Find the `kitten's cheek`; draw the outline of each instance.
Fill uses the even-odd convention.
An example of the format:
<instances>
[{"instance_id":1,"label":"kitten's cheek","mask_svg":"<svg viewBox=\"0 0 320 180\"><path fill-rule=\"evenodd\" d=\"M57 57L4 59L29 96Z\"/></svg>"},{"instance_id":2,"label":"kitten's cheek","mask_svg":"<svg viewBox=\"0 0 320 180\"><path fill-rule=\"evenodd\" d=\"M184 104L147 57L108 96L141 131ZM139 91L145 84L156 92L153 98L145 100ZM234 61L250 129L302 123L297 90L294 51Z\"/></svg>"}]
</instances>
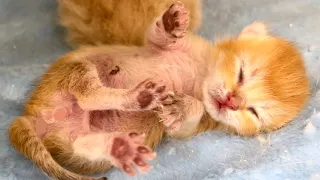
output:
<instances>
[{"instance_id":1,"label":"kitten's cheek","mask_svg":"<svg viewBox=\"0 0 320 180\"><path fill-rule=\"evenodd\" d=\"M238 122L236 127L235 127L240 135L247 136L253 136L258 134L259 132L259 124L257 124L257 122L253 120L250 116L246 116L245 114L242 114L240 118L238 118L239 124Z\"/></svg>"}]
</instances>

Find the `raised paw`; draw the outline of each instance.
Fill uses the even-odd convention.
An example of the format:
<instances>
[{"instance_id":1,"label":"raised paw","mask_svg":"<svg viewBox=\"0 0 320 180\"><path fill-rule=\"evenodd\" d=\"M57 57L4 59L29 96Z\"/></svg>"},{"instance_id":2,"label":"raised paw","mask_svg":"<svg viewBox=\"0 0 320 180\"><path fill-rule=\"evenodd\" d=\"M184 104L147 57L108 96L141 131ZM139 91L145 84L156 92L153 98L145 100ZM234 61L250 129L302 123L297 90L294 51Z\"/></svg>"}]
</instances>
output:
<instances>
[{"instance_id":1,"label":"raised paw","mask_svg":"<svg viewBox=\"0 0 320 180\"><path fill-rule=\"evenodd\" d=\"M168 93L166 90L166 86L160 83L157 83L150 79L148 79L139 84L139 85L129 92L129 96L128 109L146 110L150 110L156 108L161 105L162 104L160 103L168 97Z\"/></svg>"},{"instance_id":2,"label":"raised paw","mask_svg":"<svg viewBox=\"0 0 320 180\"><path fill-rule=\"evenodd\" d=\"M189 24L189 11L185 8L181 2L178 3L174 4L173 3L170 7L163 15L162 18L162 23L166 32L176 38L182 38L186 34L186 30ZM157 25L160 26L160 22L157 22Z\"/></svg>"},{"instance_id":3,"label":"raised paw","mask_svg":"<svg viewBox=\"0 0 320 180\"><path fill-rule=\"evenodd\" d=\"M110 152L109 152L112 159L113 164L132 176L136 176L136 172L133 169L135 165L137 169L142 172L146 172L152 167L144 160L151 160L155 158L157 153L153 153L151 149L143 145L144 137L144 135L138 135L140 134L133 132L129 132L131 133L124 133L118 136L114 137L113 143L111 147L112 147Z\"/></svg>"},{"instance_id":4,"label":"raised paw","mask_svg":"<svg viewBox=\"0 0 320 180\"><path fill-rule=\"evenodd\" d=\"M161 122L165 125L168 130L173 131L179 130L182 124L184 119L185 119L184 106L181 98L173 95L170 95L169 98L168 97L166 101L165 100L162 107L155 110L155 112L159 118ZM166 102L170 102L168 103L164 103Z\"/></svg>"}]
</instances>

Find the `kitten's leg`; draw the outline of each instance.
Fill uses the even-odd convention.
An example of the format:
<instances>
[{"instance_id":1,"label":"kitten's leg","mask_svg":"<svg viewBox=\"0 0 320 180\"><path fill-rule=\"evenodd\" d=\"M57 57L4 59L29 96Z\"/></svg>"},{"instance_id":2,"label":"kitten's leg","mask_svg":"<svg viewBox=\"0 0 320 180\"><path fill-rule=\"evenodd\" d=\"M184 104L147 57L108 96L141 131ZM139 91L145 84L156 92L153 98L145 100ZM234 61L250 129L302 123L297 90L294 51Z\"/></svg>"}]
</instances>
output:
<instances>
[{"instance_id":1,"label":"kitten's leg","mask_svg":"<svg viewBox=\"0 0 320 180\"><path fill-rule=\"evenodd\" d=\"M170 6L170 8L163 13L162 16L157 18L150 28L146 36L146 43L151 46L155 46L162 49L175 49L183 47L185 43L184 44L185 39L184 37L186 34L187 28L189 24L189 11L184 7L182 3L177 3Z\"/></svg>"},{"instance_id":2,"label":"kitten's leg","mask_svg":"<svg viewBox=\"0 0 320 180\"><path fill-rule=\"evenodd\" d=\"M81 61L81 62L67 64L66 66L72 66L73 69L71 70L69 75L63 79L62 84L65 84L66 88L71 94L75 96L80 107L84 110L104 110L108 109L129 110L149 110L154 108L158 106L162 100L167 97L167 92L164 85L160 84L148 79L138 84L135 88L129 89L116 89L107 87L102 84L96 69L92 64Z\"/></svg>"},{"instance_id":3,"label":"kitten's leg","mask_svg":"<svg viewBox=\"0 0 320 180\"><path fill-rule=\"evenodd\" d=\"M195 133L197 129L199 123L201 119L204 114L204 107L201 101L193 97L186 95L176 95L175 97L169 96L174 99L170 101L167 105L165 100L162 108L155 110L160 119L166 127L166 131L168 135L178 137L184 137L189 136Z\"/></svg>"},{"instance_id":4,"label":"kitten's leg","mask_svg":"<svg viewBox=\"0 0 320 180\"><path fill-rule=\"evenodd\" d=\"M161 101L167 98L167 93L165 90L165 86L160 84L156 84L153 80L148 79L138 84L135 88L127 90L116 89L104 87L99 88L87 95L81 96L78 98L78 102L81 108L85 110L104 110L108 109L129 110L149 110L158 107L161 103Z\"/></svg>"},{"instance_id":5,"label":"kitten's leg","mask_svg":"<svg viewBox=\"0 0 320 180\"><path fill-rule=\"evenodd\" d=\"M151 167L145 160L151 160L157 156L153 153L151 149L143 144L144 139L144 135L140 135L134 132L129 133L105 133L89 134L85 136L77 138L73 144L74 153L79 156L82 156L92 160L92 161L107 160L111 162L115 166L121 169L127 173L133 176L137 173L133 169L134 165L138 169L143 172L147 172Z\"/></svg>"}]
</instances>

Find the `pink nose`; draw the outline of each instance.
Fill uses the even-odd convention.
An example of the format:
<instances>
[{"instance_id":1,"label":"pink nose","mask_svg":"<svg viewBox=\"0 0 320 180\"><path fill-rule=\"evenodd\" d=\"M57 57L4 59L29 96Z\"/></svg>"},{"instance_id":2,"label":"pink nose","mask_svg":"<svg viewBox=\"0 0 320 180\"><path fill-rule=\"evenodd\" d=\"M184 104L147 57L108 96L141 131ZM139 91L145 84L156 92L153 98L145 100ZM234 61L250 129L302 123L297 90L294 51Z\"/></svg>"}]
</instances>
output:
<instances>
[{"instance_id":1,"label":"pink nose","mask_svg":"<svg viewBox=\"0 0 320 180\"><path fill-rule=\"evenodd\" d=\"M232 110L238 110L239 108L240 103L239 98L238 99L235 95L234 97L234 94L229 92L226 97L225 103L224 101L222 104L222 106L224 106Z\"/></svg>"}]
</instances>

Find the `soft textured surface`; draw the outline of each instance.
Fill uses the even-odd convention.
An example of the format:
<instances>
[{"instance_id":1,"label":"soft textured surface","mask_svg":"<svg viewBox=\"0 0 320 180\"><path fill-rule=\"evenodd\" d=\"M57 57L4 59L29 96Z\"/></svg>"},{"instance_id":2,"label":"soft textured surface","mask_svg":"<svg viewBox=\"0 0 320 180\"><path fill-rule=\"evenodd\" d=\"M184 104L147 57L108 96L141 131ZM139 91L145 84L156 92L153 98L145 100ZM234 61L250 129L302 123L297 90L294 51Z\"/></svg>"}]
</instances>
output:
<instances>
[{"instance_id":1,"label":"soft textured surface","mask_svg":"<svg viewBox=\"0 0 320 180\"><path fill-rule=\"evenodd\" d=\"M211 38L227 33L235 34L248 24L255 20L262 20L269 24L273 33L289 38L297 42L304 54L312 82L313 95L309 104L298 118L283 129L272 133L262 135L257 138L242 138L215 132L210 132L185 140L165 140L158 149L158 158L152 162L154 168L147 174L132 178L119 171L114 169L107 174L111 180L126 179L153 180L172 180L176 179L191 180L234 179L267 180L320 179L320 114L310 119L313 114L320 110L320 20L320 0L204 0L205 11L203 28L200 33L207 38ZM14 0L0 0L0 129L0 180L28 180L32 179L37 180L48 179L39 169L9 146L6 133L8 125L14 118L20 114L22 105L32 82L46 69L47 65L60 55L69 50L63 41L62 32L55 24L55 17L56 5L54 0Z\"/></svg>"}]
</instances>

